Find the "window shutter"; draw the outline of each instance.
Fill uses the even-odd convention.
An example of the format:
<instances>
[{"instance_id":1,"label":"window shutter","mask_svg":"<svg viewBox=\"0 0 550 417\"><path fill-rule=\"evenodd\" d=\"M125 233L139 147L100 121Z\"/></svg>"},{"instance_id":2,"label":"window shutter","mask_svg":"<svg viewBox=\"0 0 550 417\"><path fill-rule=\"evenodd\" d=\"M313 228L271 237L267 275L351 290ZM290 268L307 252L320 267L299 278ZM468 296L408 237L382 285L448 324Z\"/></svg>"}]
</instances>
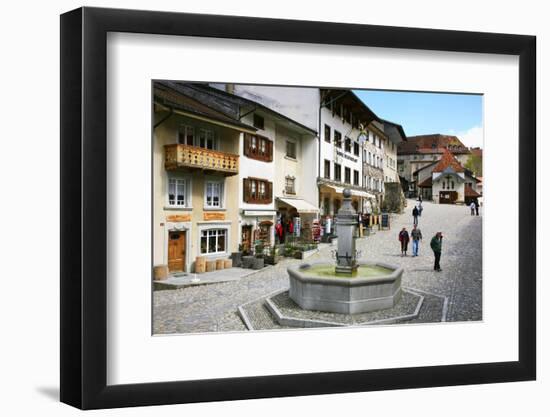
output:
<instances>
[{"instance_id":1,"label":"window shutter","mask_svg":"<svg viewBox=\"0 0 550 417\"><path fill-rule=\"evenodd\" d=\"M269 140L267 142L267 162L272 162L273 160L273 142Z\"/></svg>"},{"instance_id":2,"label":"window shutter","mask_svg":"<svg viewBox=\"0 0 550 417\"><path fill-rule=\"evenodd\" d=\"M272 192L272 182L267 181L266 184L266 203L271 203L273 199Z\"/></svg>"},{"instance_id":3,"label":"window shutter","mask_svg":"<svg viewBox=\"0 0 550 417\"><path fill-rule=\"evenodd\" d=\"M243 181L243 200L248 203L250 199L250 183L248 178L244 178Z\"/></svg>"},{"instance_id":4,"label":"window shutter","mask_svg":"<svg viewBox=\"0 0 550 417\"><path fill-rule=\"evenodd\" d=\"M245 156L249 156L250 142L250 134L246 133L244 133L244 154Z\"/></svg>"}]
</instances>

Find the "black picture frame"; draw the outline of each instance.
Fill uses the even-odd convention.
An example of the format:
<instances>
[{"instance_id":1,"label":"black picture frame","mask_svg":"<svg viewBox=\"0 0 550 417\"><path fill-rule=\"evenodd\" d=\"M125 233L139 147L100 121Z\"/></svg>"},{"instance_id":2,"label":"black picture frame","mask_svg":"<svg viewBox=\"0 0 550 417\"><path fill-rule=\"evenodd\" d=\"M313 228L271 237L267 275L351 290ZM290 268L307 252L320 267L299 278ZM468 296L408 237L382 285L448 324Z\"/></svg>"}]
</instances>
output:
<instances>
[{"instance_id":1,"label":"black picture frame","mask_svg":"<svg viewBox=\"0 0 550 417\"><path fill-rule=\"evenodd\" d=\"M288 20L163 12L92 8L85 7L61 15L61 199L61 401L81 409L90 409L291 396L532 380L536 378L536 93L536 38L532 36ZM327 44L516 55L519 59L519 219L519 361L388 369L247 377L110 386L106 384L107 366L107 271L107 181L106 42L108 32L119 32Z\"/></svg>"}]
</instances>

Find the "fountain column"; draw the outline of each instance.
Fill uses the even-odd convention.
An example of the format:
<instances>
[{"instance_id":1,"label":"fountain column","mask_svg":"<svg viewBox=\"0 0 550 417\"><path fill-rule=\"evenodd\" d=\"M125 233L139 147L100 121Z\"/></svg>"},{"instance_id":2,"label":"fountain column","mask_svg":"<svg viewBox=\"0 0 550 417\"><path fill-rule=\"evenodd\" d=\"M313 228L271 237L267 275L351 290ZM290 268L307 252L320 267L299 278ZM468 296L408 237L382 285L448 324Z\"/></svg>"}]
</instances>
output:
<instances>
[{"instance_id":1,"label":"fountain column","mask_svg":"<svg viewBox=\"0 0 550 417\"><path fill-rule=\"evenodd\" d=\"M343 189L343 204L336 216L337 233L338 237L336 257L336 273L353 275L352 274L357 271L358 264L356 259L357 255L355 244L356 229L358 225L357 213L352 205L351 189Z\"/></svg>"}]
</instances>

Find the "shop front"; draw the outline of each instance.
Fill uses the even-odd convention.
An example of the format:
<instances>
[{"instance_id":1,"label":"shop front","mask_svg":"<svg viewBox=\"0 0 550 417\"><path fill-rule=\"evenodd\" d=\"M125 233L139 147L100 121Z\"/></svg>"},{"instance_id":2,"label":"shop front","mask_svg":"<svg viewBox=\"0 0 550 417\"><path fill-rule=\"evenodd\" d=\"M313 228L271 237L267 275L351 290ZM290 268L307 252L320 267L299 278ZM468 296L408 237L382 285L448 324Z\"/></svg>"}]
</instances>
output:
<instances>
[{"instance_id":1,"label":"shop front","mask_svg":"<svg viewBox=\"0 0 550 417\"><path fill-rule=\"evenodd\" d=\"M255 249L256 245L270 246L275 243L275 232L276 211L272 210L243 210L241 216L240 224L241 234L240 243L244 252L251 252Z\"/></svg>"},{"instance_id":2,"label":"shop front","mask_svg":"<svg viewBox=\"0 0 550 417\"><path fill-rule=\"evenodd\" d=\"M277 216L277 222L276 233L277 243L284 243L293 238L309 242L314 241L314 221L319 217L319 209L305 200L298 198L277 198L276 202Z\"/></svg>"}]
</instances>

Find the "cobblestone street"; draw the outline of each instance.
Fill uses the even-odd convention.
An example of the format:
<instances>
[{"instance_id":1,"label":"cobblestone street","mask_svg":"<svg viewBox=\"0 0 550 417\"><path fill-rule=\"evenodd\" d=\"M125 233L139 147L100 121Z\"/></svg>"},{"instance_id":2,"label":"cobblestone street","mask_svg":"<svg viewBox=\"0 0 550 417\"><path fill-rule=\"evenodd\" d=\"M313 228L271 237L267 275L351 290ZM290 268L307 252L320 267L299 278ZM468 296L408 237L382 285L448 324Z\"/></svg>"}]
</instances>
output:
<instances>
[{"instance_id":1,"label":"cobblestone street","mask_svg":"<svg viewBox=\"0 0 550 417\"><path fill-rule=\"evenodd\" d=\"M428 314L428 308L438 310L437 317L449 321L482 320L482 216L471 216L468 207L460 205L440 205L424 202L422 215L419 219L419 226L423 235L418 257L412 257L412 244L406 257L401 257L397 236L402 227L412 230L411 212L414 202L410 199L404 213L391 217L391 230L379 231L368 237L358 240L357 245L363 260L376 260L403 267L402 286L408 289L431 294L431 299L426 296L425 309L413 322L433 321L433 315ZM238 313L239 306L264 298L268 295L288 288L288 276L285 270L289 265L305 261L290 259L284 259L276 265L268 267L237 281L189 287L176 290L154 291L153 330L156 334L225 331L243 331L248 330ZM437 230L443 232L443 248L441 260L442 273L433 271L433 254L428 243ZM306 261L329 260L334 247L325 247ZM281 328L267 323L263 328ZM259 316L265 312L257 311Z\"/></svg>"}]
</instances>

